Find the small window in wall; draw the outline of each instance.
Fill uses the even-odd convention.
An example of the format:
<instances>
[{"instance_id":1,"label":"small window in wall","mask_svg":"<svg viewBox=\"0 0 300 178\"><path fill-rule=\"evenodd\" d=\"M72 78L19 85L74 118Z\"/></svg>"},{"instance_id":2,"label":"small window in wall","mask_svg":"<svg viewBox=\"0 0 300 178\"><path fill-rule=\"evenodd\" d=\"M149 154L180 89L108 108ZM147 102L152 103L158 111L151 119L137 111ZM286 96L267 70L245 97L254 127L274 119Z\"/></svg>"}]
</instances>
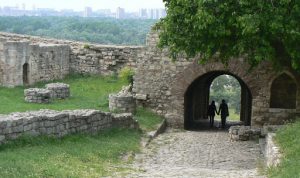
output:
<instances>
[{"instance_id":1,"label":"small window in wall","mask_svg":"<svg viewBox=\"0 0 300 178\"><path fill-rule=\"evenodd\" d=\"M25 63L23 66L23 85L28 85L29 83L28 75L29 71L29 67L28 63Z\"/></svg>"},{"instance_id":2,"label":"small window in wall","mask_svg":"<svg viewBox=\"0 0 300 178\"><path fill-rule=\"evenodd\" d=\"M297 90L297 86L295 82L291 77L286 74L282 74L275 79L272 84L271 89L270 107L273 108L293 109L297 108L296 107L296 100Z\"/></svg>"}]
</instances>

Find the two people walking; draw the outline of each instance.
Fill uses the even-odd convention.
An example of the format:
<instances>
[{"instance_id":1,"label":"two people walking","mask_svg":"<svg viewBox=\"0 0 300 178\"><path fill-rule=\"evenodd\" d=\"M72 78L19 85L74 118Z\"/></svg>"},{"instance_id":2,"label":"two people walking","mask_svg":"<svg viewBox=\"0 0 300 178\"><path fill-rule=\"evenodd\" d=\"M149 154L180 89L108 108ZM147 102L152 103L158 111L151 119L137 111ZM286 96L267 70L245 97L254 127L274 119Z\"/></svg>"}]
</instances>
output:
<instances>
[{"instance_id":1,"label":"two people walking","mask_svg":"<svg viewBox=\"0 0 300 178\"><path fill-rule=\"evenodd\" d=\"M223 99L221 104L220 105L219 110L217 111L215 103L215 101L212 101L208 108L208 114L210 121L210 126L213 127L214 123L214 119L216 113L218 115L221 114L221 124L222 128L225 128L226 122L226 117L230 115L229 114L228 106L224 99Z\"/></svg>"}]
</instances>

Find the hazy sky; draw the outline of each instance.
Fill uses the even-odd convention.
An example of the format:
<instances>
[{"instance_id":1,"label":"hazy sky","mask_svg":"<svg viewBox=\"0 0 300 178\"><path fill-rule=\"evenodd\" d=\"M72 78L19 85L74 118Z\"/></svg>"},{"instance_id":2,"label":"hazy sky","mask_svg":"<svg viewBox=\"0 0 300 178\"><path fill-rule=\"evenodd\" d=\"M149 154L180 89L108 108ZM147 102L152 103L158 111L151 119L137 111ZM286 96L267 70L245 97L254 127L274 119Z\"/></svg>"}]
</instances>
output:
<instances>
[{"instance_id":1,"label":"hazy sky","mask_svg":"<svg viewBox=\"0 0 300 178\"><path fill-rule=\"evenodd\" d=\"M33 5L38 8L53 8L58 10L59 9L69 9L82 10L87 6L91 7L96 10L97 9L112 9L114 12L117 7L121 7L126 9L128 11L138 11L138 9L143 8L164 8L163 0L0 0L0 5L1 7L6 6L14 6L18 5L21 8L23 3L26 4L26 9L32 9Z\"/></svg>"}]
</instances>

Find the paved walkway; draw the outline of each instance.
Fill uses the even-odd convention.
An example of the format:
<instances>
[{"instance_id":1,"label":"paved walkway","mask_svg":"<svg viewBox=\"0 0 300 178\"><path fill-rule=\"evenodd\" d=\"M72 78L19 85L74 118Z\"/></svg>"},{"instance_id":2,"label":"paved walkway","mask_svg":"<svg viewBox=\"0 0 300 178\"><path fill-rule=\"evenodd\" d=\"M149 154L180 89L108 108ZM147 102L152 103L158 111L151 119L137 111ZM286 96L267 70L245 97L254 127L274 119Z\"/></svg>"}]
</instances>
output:
<instances>
[{"instance_id":1,"label":"paved walkway","mask_svg":"<svg viewBox=\"0 0 300 178\"><path fill-rule=\"evenodd\" d=\"M142 153L136 156L133 167L135 171L126 177L156 177L174 177L185 178L200 177L207 178L211 177L220 178L226 177L239 178L264 177L258 175L256 168L259 161L259 156L261 156L259 146L256 142L230 142L227 132L221 130L213 131L200 131L196 132L188 131L179 131L169 130L152 141L150 145L142 151Z\"/></svg>"}]
</instances>

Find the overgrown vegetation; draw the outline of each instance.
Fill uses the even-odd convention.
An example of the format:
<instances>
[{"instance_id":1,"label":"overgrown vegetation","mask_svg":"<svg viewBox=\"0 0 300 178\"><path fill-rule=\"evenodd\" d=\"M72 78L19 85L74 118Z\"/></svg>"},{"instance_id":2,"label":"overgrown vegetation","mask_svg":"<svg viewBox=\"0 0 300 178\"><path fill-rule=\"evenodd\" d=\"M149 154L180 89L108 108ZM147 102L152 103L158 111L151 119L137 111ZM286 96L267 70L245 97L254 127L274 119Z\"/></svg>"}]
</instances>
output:
<instances>
[{"instance_id":1,"label":"overgrown vegetation","mask_svg":"<svg viewBox=\"0 0 300 178\"><path fill-rule=\"evenodd\" d=\"M151 26L155 24L158 20L124 19L120 20L111 18L94 18L72 17L29 17L31 16L14 17L2 16L0 19L0 31L23 34L54 38L96 43L103 44L117 44L144 45L147 33L150 31Z\"/></svg>"},{"instance_id":2,"label":"overgrown vegetation","mask_svg":"<svg viewBox=\"0 0 300 178\"><path fill-rule=\"evenodd\" d=\"M119 73L119 77L120 79L128 82L128 83L132 83L133 82L134 70L131 68L127 66L123 68L122 68Z\"/></svg>"},{"instance_id":3,"label":"overgrown vegetation","mask_svg":"<svg viewBox=\"0 0 300 178\"><path fill-rule=\"evenodd\" d=\"M89 135L79 134L65 137L60 139L47 137L24 137L0 146L0 177L20 178L31 177L101 177L110 176L116 172L120 173L129 169L123 164L131 160L130 155L128 160L121 159L126 156L126 154L139 151L139 144L141 133L135 130L115 129L100 132L96 135Z\"/></svg>"},{"instance_id":4,"label":"overgrown vegetation","mask_svg":"<svg viewBox=\"0 0 300 178\"><path fill-rule=\"evenodd\" d=\"M300 177L300 170L299 172L300 164L300 132L300 121L298 118L298 121L292 124L289 124L279 131L278 132L276 136L276 141L279 145L281 150L283 153L282 161L279 165L278 167L273 167L268 170L268 174L270 178L293 178Z\"/></svg>"},{"instance_id":5,"label":"overgrown vegetation","mask_svg":"<svg viewBox=\"0 0 300 178\"><path fill-rule=\"evenodd\" d=\"M113 77L86 76L72 75L60 81L66 83L70 85L71 95L70 99L58 100L54 100L51 104L46 104L26 103L24 100L24 92L23 94L24 87L8 88L0 87L0 95L1 99L0 106L0 114L5 114L13 112L21 112L30 110L49 109L59 110L74 109L100 109L106 111L108 110L108 95L111 93L117 92L121 89L123 85L128 85L127 81L119 80ZM40 83L35 86L40 87L44 87L45 83Z\"/></svg>"}]
</instances>

